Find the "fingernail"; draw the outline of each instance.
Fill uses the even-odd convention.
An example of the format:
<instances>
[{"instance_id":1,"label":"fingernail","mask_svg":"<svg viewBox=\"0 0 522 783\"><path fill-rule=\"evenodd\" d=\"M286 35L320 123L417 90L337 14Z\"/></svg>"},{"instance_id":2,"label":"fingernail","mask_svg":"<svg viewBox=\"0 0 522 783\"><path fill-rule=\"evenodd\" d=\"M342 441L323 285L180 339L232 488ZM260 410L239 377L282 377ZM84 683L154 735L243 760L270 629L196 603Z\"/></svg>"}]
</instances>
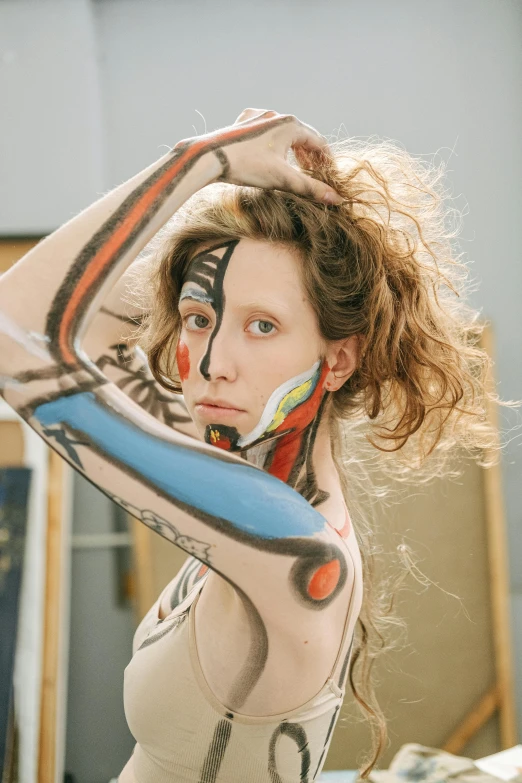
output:
<instances>
[{"instance_id":1,"label":"fingernail","mask_svg":"<svg viewBox=\"0 0 522 783\"><path fill-rule=\"evenodd\" d=\"M343 204L345 200L338 194L334 191L329 191L324 194L323 200L326 204L337 205Z\"/></svg>"}]
</instances>

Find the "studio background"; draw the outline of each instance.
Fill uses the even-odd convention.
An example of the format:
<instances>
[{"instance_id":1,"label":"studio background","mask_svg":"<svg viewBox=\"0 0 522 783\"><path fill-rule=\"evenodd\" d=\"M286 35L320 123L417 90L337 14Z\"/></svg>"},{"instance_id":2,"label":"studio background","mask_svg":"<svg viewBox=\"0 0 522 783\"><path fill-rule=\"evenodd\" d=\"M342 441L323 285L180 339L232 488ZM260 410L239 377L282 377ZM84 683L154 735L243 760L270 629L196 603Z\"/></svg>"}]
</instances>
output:
<instances>
[{"instance_id":1,"label":"studio background","mask_svg":"<svg viewBox=\"0 0 522 783\"><path fill-rule=\"evenodd\" d=\"M0 236L23 237L46 235L103 194L155 160L180 139L203 131L212 129L232 123L243 108L250 106L292 113L327 134L394 138L414 154L437 154L448 163L448 180L457 208L466 212L460 243L472 262L471 273L478 285L470 300L494 326L498 391L504 399L520 398L522 386L522 143L522 2L515 0L273 0L210 2L189 0L0 0ZM123 766L134 744L125 723L121 698L124 667L129 660L134 621L131 609L115 603L110 551L79 549L73 551L69 688L66 767L81 780L104 780L114 773L114 747L118 747ZM504 453L502 466L509 549L518 718L522 727L522 510L520 436L514 431ZM79 476L75 476L73 533L94 533L112 530L112 504ZM520 415L502 411L502 427L516 426ZM111 691L111 708L100 712L97 705ZM96 643L110 636L113 650Z\"/></svg>"}]
</instances>

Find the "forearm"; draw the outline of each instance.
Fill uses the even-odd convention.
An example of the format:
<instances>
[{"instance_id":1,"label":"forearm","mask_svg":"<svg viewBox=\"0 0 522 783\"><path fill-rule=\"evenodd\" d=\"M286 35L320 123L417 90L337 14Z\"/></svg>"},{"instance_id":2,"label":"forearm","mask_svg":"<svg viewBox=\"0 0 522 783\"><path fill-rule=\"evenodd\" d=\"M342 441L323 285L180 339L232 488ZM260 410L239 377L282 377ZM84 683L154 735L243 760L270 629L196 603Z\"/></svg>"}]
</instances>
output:
<instances>
[{"instance_id":1,"label":"forearm","mask_svg":"<svg viewBox=\"0 0 522 783\"><path fill-rule=\"evenodd\" d=\"M27 333L36 333L44 338L52 361L67 365L75 363L78 342L101 302L142 249L180 206L195 192L221 175L221 165L211 151L191 161L183 161L181 151L174 150L104 196L58 229L37 245L0 278L0 310L5 322L9 321ZM0 325L0 369L7 371L17 365L16 354L23 349L4 334Z\"/></svg>"}]
</instances>

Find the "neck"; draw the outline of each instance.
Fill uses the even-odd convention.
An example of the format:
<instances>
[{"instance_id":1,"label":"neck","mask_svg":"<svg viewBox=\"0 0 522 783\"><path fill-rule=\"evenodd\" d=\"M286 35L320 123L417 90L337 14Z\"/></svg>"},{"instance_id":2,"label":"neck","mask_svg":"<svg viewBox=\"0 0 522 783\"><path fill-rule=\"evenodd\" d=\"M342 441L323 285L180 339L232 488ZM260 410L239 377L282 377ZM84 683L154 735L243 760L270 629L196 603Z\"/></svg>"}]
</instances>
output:
<instances>
[{"instance_id":1,"label":"neck","mask_svg":"<svg viewBox=\"0 0 522 783\"><path fill-rule=\"evenodd\" d=\"M241 452L242 457L247 461L260 467L293 487L314 506L319 505L329 498L329 493L321 488L320 477L334 467L328 423L328 394L323 400L314 418L304 429L290 432L281 436L275 440L257 444Z\"/></svg>"},{"instance_id":2,"label":"neck","mask_svg":"<svg viewBox=\"0 0 522 783\"><path fill-rule=\"evenodd\" d=\"M331 396L324 388L324 380L329 370L328 363L324 359L318 361L308 370L288 380L275 390L269 399L258 424L253 430L245 435L240 435L236 428L222 425L206 425L205 440L219 448L240 453L245 460L262 468L294 488L314 506L324 503L330 496L330 491L320 487L323 481L330 487L331 483L328 478L335 467L332 455L328 424Z\"/></svg>"}]
</instances>

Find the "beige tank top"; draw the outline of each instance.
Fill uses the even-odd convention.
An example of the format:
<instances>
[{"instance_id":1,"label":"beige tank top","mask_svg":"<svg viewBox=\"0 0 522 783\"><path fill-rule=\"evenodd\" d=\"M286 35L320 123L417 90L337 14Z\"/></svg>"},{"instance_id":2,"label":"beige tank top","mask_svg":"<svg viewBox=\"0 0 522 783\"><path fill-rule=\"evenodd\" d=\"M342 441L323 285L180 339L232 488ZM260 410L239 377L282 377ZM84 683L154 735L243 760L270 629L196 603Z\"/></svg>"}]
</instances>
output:
<instances>
[{"instance_id":1,"label":"beige tank top","mask_svg":"<svg viewBox=\"0 0 522 783\"><path fill-rule=\"evenodd\" d=\"M215 697L204 677L196 645L194 608L207 577L206 568L196 563L183 579L183 599L166 618L159 620L159 607L167 586L138 627L133 641L133 656L125 671L124 684L124 702L127 721L136 742L131 762L135 783L312 783L321 772L343 700L354 629L362 601L362 566L355 534L350 525L350 533L342 539L350 556L352 591L341 644L330 676L316 695L300 707L284 713L260 717L233 712Z\"/></svg>"}]
</instances>

